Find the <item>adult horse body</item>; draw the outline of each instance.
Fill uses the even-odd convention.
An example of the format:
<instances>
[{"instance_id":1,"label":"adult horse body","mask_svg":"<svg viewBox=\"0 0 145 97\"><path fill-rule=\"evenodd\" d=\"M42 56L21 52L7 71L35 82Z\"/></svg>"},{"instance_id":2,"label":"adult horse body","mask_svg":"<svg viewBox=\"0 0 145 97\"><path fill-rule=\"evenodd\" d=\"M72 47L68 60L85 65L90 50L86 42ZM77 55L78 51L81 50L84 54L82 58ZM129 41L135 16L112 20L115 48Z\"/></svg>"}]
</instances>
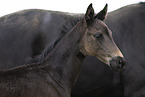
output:
<instances>
[{"instance_id":1,"label":"adult horse body","mask_svg":"<svg viewBox=\"0 0 145 97\"><path fill-rule=\"evenodd\" d=\"M56 37L58 37L59 34L64 25L69 18L70 20L74 17L69 17L66 15L61 14L63 13L51 12L50 12L42 10L28 10L24 11L8 15L0 18L0 60L1 58L0 65L1 63L0 68L1 70L6 69L12 68L21 65L29 63L26 61L28 58L32 58L37 55L41 54L41 53L47 45L54 41ZM58 24L60 25L55 25Z\"/></svg>"},{"instance_id":2,"label":"adult horse body","mask_svg":"<svg viewBox=\"0 0 145 97\"><path fill-rule=\"evenodd\" d=\"M1 71L0 74L0 96L3 97L70 97L71 89L75 82L77 78L83 61L87 55L95 56L110 66L114 69L121 70L124 68L125 62L123 58L123 56L117 47L114 43L111 32L109 29L101 20L103 20L107 12L107 4L105 7L101 12L96 15L94 15L94 11L91 4L88 8L84 18L80 20L77 19L72 26L73 26L71 30L60 40L60 35L57 39L47 50L47 54L44 58L42 62L38 63L21 66L10 70Z\"/></svg>"},{"instance_id":3,"label":"adult horse body","mask_svg":"<svg viewBox=\"0 0 145 97\"><path fill-rule=\"evenodd\" d=\"M128 6L120 9L113 12L109 13L106 22L114 33L115 39L120 48L121 48L126 56L130 61L126 69L123 73L124 82L120 81L120 73L116 73L112 71L95 58L93 57L89 57L86 59L82 68L81 76L79 78L75 88L74 89L73 96L79 96L83 95L83 97L97 97L105 97L109 95L112 97L122 97L124 92L126 96L131 95L134 93L140 95L143 93L144 87L140 90L138 89L144 86L143 80L140 76L136 76L136 74L140 75L136 67L140 69L140 72L142 72L142 76L144 71L142 67L144 62L143 58L144 46L140 47L141 43L145 39L135 36L140 35L144 38L143 32L145 32L144 25L144 9L145 4L137 4ZM58 12L50 12L43 10L25 10L27 11L22 11L2 17L0 19L0 59L1 57L0 64L0 69L6 69L14 67L23 64L29 63L25 60L30 57L34 57L34 56L39 54L43 51L47 44L51 43L54 39L54 38L58 36L61 30L68 20L74 20L75 18L82 17L82 15L71 14ZM136 45L139 45L137 51L133 43L131 43L131 40L135 41L138 40ZM133 54L139 57L134 60ZM124 84L125 91L123 91L122 83ZM131 32L136 33L136 34L127 35ZM121 37L123 35L129 36L127 38ZM132 51L136 51L141 53L135 53ZM132 31L132 25L135 28ZM96 63L98 68L95 69ZM117 14L122 13L121 16ZM70 24L68 22L68 29ZM138 67L135 63L139 64ZM139 25L135 25L136 22ZM140 43L140 39L142 39L141 41ZM126 27L129 26L131 27ZM134 86L132 87L129 86Z\"/></svg>"},{"instance_id":4,"label":"adult horse body","mask_svg":"<svg viewBox=\"0 0 145 97\"><path fill-rule=\"evenodd\" d=\"M121 74L120 79L122 85L123 83L124 91L124 96L127 97L144 97L145 95L145 81L144 83L145 77L145 56L144 51L145 53L145 45L142 45L142 42L145 41L145 3L141 2L143 3L131 5L124 8L122 8L116 11L112 12L108 15L108 20L105 21L109 26L112 31L116 33L113 33L115 41L116 41L123 53L124 54L128 64L126 68ZM120 15L117 14L120 13ZM122 13L124 14L121 14ZM125 41L122 41L123 40Z\"/></svg>"}]
</instances>

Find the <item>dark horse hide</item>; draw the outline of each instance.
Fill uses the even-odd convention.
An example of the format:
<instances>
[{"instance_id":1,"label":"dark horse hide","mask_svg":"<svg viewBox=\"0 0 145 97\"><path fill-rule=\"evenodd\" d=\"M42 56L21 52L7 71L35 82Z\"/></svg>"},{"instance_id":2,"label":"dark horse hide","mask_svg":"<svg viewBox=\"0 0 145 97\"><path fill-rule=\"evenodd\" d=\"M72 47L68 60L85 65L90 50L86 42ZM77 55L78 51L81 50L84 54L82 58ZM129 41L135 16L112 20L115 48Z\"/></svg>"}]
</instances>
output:
<instances>
[{"instance_id":1,"label":"dark horse hide","mask_svg":"<svg viewBox=\"0 0 145 97\"><path fill-rule=\"evenodd\" d=\"M145 4L143 1L142 3L129 5L111 12L107 15L107 19L105 19L105 22L113 32L113 37L116 43L121 50L124 55L126 60L127 60L127 64L125 70L122 72L115 72L109 69L108 67L104 65L103 67L103 63L93 57L89 58L88 58L84 61L82 69L76 84L73 90L73 97L125 97L145 97L145 49L145 45L142 44L145 39ZM99 67L95 68L97 63ZM86 65L89 64L91 65Z\"/></svg>"},{"instance_id":2,"label":"dark horse hide","mask_svg":"<svg viewBox=\"0 0 145 97\"><path fill-rule=\"evenodd\" d=\"M73 90L73 95L72 97L120 97L145 97L145 45L143 45L143 41L145 41L145 2L140 2L142 3L129 5L121 8L109 13L106 18L104 22L106 23L113 33L113 37L116 43L121 50L124 55L126 60L127 60L127 64L125 70L122 72L115 72L109 69L106 65L101 65L105 63L103 63L93 57L87 57L85 61L83 62L83 66L81 70L81 72ZM95 68L97 63L97 69Z\"/></svg>"},{"instance_id":3,"label":"dark horse hide","mask_svg":"<svg viewBox=\"0 0 145 97\"><path fill-rule=\"evenodd\" d=\"M55 41L55 42L50 45L44 52L47 52L45 56L43 52L41 56L44 56L41 62L21 66L11 69L3 71L0 71L0 97L70 97L71 93L71 90L75 83L80 71L82 63L86 56L93 56L98 58L112 68L116 70L121 70L124 68L125 62L122 54L115 44L112 38L112 34L111 30L107 27L103 21L106 15L107 11L107 4L102 11L101 11L96 15L94 15L94 10L92 6L92 4L90 4L83 18L79 19L76 19L73 23L72 21L71 29L67 32L65 36L61 33Z\"/></svg>"},{"instance_id":4,"label":"dark horse hide","mask_svg":"<svg viewBox=\"0 0 145 97\"><path fill-rule=\"evenodd\" d=\"M145 97L145 45L143 45L143 41L145 41L145 4L144 2L140 2L142 3L130 5L123 8L121 8L109 14L108 17L105 22L114 33L113 34L114 39L117 44L122 51L127 61L127 65L125 70L119 74L117 78L120 78L113 81L116 85L118 82L123 89L122 93L124 94L124 97ZM116 74L115 77L117 76Z\"/></svg>"},{"instance_id":5,"label":"dark horse hide","mask_svg":"<svg viewBox=\"0 0 145 97\"><path fill-rule=\"evenodd\" d=\"M128 64L123 72L115 72L109 68L97 59L91 56L87 57L83 63L80 75L74 88L72 92L72 97L104 97L108 96L113 97L142 97L142 95L145 95L144 89L145 81L144 83L145 75L144 57L145 48L142 42L145 41L144 35L145 29L145 4L140 2L139 4L135 4L124 7L117 10L109 13L105 22L113 32L113 37L115 41L124 54ZM29 63L26 59L32 58L41 53L47 46L49 44L54 41L56 37L58 37L60 32L63 27L63 25L68 24L66 28L70 28L71 23L68 23L69 20L73 20L77 18L82 17L82 14L72 14L68 13L56 12L44 10L33 10L29 10L19 11L19 12L4 16L0 18L0 68L1 70L10 68ZM64 29L64 34L66 32Z\"/></svg>"}]
</instances>

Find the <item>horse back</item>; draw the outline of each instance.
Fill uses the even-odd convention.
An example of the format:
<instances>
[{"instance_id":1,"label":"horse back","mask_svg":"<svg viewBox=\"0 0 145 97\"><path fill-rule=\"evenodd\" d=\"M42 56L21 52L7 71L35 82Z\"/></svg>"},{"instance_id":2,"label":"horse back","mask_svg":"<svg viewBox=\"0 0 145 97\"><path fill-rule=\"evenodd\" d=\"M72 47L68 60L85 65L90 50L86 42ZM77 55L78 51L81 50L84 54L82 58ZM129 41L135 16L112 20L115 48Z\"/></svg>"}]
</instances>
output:
<instances>
[{"instance_id":1,"label":"horse back","mask_svg":"<svg viewBox=\"0 0 145 97\"><path fill-rule=\"evenodd\" d=\"M21 11L11 14L4 16L0 18L0 60L1 58L0 65L0 69L7 69L18 66L19 65L26 64L28 63L27 59L32 58L37 55L41 54L45 47L53 41L55 40L55 39L59 34L62 27L66 21L68 17L69 19L69 15L65 15L64 13L59 12L55 12L43 10L29 9L31 10L25 10Z\"/></svg>"}]
</instances>

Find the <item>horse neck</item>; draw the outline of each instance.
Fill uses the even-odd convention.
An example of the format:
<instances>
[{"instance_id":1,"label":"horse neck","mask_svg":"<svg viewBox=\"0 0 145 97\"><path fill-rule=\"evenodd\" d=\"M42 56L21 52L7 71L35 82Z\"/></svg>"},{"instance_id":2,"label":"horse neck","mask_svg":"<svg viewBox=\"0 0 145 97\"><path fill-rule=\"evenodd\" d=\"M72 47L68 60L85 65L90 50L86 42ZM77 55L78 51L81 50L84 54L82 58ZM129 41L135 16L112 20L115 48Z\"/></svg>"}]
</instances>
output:
<instances>
[{"instance_id":1,"label":"horse neck","mask_svg":"<svg viewBox=\"0 0 145 97\"><path fill-rule=\"evenodd\" d=\"M71 89L75 82L77 78L80 71L81 65L85 57L80 53L80 49L81 47L80 45L84 35L86 31L86 26L81 22L79 22L67 35L66 34L55 47L49 55L45 58L45 62L48 66L52 68L52 71L50 73L54 78L56 80L64 87L68 89L68 90L72 90ZM81 27L79 26L83 26L83 28Z\"/></svg>"}]
</instances>

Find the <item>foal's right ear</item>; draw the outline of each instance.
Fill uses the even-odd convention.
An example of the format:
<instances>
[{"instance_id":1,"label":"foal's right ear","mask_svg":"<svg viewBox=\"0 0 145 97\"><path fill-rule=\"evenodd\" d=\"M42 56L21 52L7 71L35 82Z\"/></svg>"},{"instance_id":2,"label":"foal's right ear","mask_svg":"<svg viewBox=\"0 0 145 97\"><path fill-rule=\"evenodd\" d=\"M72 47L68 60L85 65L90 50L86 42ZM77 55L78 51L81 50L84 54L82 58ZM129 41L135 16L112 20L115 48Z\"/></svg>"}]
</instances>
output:
<instances>
[{"instance_id":1,"label":"foal's right ear","mask_svg":"<svg viewBox=\"0 0 145 97\"><path fill-rule=\"evenodd\" d=\"M94 10L92 6L92 2L88 7L85 15L85 18L88 24L91 24L93 22L94 18Z\"/></svg>"}]
</instances>

